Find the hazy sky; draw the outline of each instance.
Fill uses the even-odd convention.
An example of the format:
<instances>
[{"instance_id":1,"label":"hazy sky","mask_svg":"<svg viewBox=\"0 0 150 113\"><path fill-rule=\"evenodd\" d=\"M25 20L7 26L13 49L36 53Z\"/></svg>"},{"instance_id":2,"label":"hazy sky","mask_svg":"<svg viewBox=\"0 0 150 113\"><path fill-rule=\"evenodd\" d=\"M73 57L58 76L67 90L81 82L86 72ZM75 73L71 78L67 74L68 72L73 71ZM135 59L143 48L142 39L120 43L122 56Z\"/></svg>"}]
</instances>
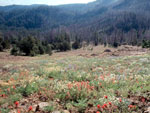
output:
<instances>
[{"instance_id":1,"label":"hazy sky","mask_svg":"<svg viewBox=\"0 0 150 113\"><path fill-rule=\"evenodd\" d=\"M0 0L0 6L9 5L15 4L24 5L37 4L41 4L56 5L64 4L79 3L86 3L91 2L96 0Z\"/></svg>"}]
</instances>

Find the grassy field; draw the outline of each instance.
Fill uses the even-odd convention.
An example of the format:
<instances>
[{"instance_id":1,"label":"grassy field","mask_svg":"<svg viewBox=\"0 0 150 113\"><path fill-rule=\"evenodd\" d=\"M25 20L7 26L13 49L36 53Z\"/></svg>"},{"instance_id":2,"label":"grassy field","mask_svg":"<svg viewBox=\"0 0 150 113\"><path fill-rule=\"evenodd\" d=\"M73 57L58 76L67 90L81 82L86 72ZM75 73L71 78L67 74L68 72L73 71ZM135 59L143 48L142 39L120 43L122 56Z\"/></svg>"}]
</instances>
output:
<instances>
[{"instance_id":1,"label":"grassy field","mask_svg":"<svg viewBox=\"0 0 150 113\"><path fill-rule=\"evenodd\" d=\"M52 56L51 57L47 55L34 57L15 57L7 55L7 53L1 53L0 66L0 113L28 113L26 112L34 113L35 111L38 113L52 113L50 112L59 113L101 113L136 113L149 112L150 104L150 54L126 56L89 57L84 57L81 52L77 55L75 50L74 52L58 53Z\"/></svg>"}]
</instances>

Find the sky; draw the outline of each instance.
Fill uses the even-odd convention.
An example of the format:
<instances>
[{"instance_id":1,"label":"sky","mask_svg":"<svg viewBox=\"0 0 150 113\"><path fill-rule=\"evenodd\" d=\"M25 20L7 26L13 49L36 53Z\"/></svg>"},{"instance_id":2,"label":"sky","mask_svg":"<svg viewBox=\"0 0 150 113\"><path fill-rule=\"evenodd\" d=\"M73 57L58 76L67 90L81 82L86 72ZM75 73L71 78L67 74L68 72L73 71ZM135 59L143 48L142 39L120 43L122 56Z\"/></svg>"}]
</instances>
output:
<instances>
[{"instance_id":1,"label":"sky","mask_svg":"<svg viewBox=\"0 0 150 113\"><path fill-rule=\"evenodd\" d=\"M65 4L80 3L86 3L91 2L96 0L0 0L0 6L10 5L14 4L19 5L27 5L36 4L40 4L55 5Z\"/></svg>"}]
</instances>

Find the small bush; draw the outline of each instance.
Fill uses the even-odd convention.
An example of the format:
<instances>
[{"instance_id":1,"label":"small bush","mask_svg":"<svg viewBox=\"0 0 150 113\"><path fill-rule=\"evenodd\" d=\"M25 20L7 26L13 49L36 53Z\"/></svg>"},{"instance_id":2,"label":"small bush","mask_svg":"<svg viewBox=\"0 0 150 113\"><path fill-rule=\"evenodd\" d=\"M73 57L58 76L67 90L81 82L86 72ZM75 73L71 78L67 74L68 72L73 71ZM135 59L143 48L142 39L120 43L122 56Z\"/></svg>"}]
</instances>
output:
<instances>
[{"instance_id":1,"label":"small bush","mask_svg":"<svg viewBox=\"0 0 150 113\"><path fill-rule=\"evenodd\" d=\"M77 41L75 41L72 45L72 46L73 49L77 49L81 48L81 44Z\"/></svg>"},{"instance_id":2,"label":"small bush","mask_svg":"<svg viewBox=\"0 0 150 113\"><path fill-rule=\"evenodd\" d=\"M19 101L22 97L22 95L20 94L14 94L16 95L11 95L10 97L10 101L12 104L17 101Z\"/></svg>"},{"instance_id":3,"label":"small bush","mask_svg":"<svg viewBox=\"0 0 150 113\"><path fill-rule=\"evenodd\" d=\"M119 43L115 42L114 42L112 46L115 48L117 48L119 45Z\"/></svg>"},{"instance_id":4,"label":"small bush","mask_svg":"<svg viewBox=\"0 0 150 113\"><path fill-rule=\"evenodd\" d=\"M47 54L52 55L52 45L48 44L46 47L46 50L45 50Z\"/></svg>"},{"instance_id":5,"label":"small bush","mask_svg":"<svg viewBox=\"0 0 150 113\"><path fill-rule=\"evenodd\" d=\"M79 113L84 113L86 108L87 108L87 99L83 99L85 100L77 100L77 103L73 102L73 104L76 108L77 107Z\"/></svg>"},{"instance_id":6,"label":"small bush","mask_svg":"<svg viewBox=\"0 0 150 113\"><path fill-rule=\"evenodd\" d=\"M17 56L19 53L18 54L19 50L16 46L14 46L11 51L11 55L13 55Z\"/></svg>"},{"instance_id":7,"label":"small bush","mask_svg":"<svg viewBox=\"0 0 150 113\"><path fill-rule=\"evenodd\" d=\"M25 87L21 87L20 86L19 91L23 96L28 97L29 95L34 93L38 91L39 89L38 85L36 84L38 83L33 83L29 84L29 82Z\"/></svg>"},{"instance_id":8,"label":"small bush","mask_svg":"<svg viewBox=\"0 0 150 113\"><path fill-rule=\"evenodd\" d=\"M150 41L147 41L143 40L142 45L143 48L150 48Z\"/></svg>"},{"instance_id":9,"label":"small bush","mask_svg":"<svg viewBox=\"0 0 150 113\"><path fill-rule=\"evenodd\" d=\"M48 73L47 77L50 78L61 79L63 75L62 74L60 71L53 71L49 73Z\"/></svg>"}]
</instances>

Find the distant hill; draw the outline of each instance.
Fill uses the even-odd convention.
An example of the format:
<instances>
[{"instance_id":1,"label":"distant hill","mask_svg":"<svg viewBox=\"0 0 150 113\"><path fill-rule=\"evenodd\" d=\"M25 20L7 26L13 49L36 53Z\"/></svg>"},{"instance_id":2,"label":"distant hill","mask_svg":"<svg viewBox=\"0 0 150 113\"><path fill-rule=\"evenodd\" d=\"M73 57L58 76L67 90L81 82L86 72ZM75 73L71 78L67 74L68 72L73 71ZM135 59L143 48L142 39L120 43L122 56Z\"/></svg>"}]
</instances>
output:
<instances>
[{"instance_id":1,"label":"distant hill","mask_svg":"<svg viewBox=\"0 0 150 113\"><path fill-rule=\"evenodd\" d=\"M89 39L93 38L93 33L96 32L105 40L107 35L108 39L106 40L117 40L113 37L119 37L121 42L125 40L124 38L125 36L130 34L135 35L132 37L141 38L148 38L149 36L147 32L149 32L150 28L150 4L149 0L97 0L97 1L86 4L74 4L55 6L41 5L37 5L23 6L19 5L1 6L0 9L0 30L5 31L5 30L9 31L21 29L24 29L28 31L34 30L38 30L42 32L54 30L52 29L58 29L63 26L64 27L71 33L80 35L83 39ZM130 39L127 38L127 40L131 40L131 36Z\"/></svg>"}]
</instances>

